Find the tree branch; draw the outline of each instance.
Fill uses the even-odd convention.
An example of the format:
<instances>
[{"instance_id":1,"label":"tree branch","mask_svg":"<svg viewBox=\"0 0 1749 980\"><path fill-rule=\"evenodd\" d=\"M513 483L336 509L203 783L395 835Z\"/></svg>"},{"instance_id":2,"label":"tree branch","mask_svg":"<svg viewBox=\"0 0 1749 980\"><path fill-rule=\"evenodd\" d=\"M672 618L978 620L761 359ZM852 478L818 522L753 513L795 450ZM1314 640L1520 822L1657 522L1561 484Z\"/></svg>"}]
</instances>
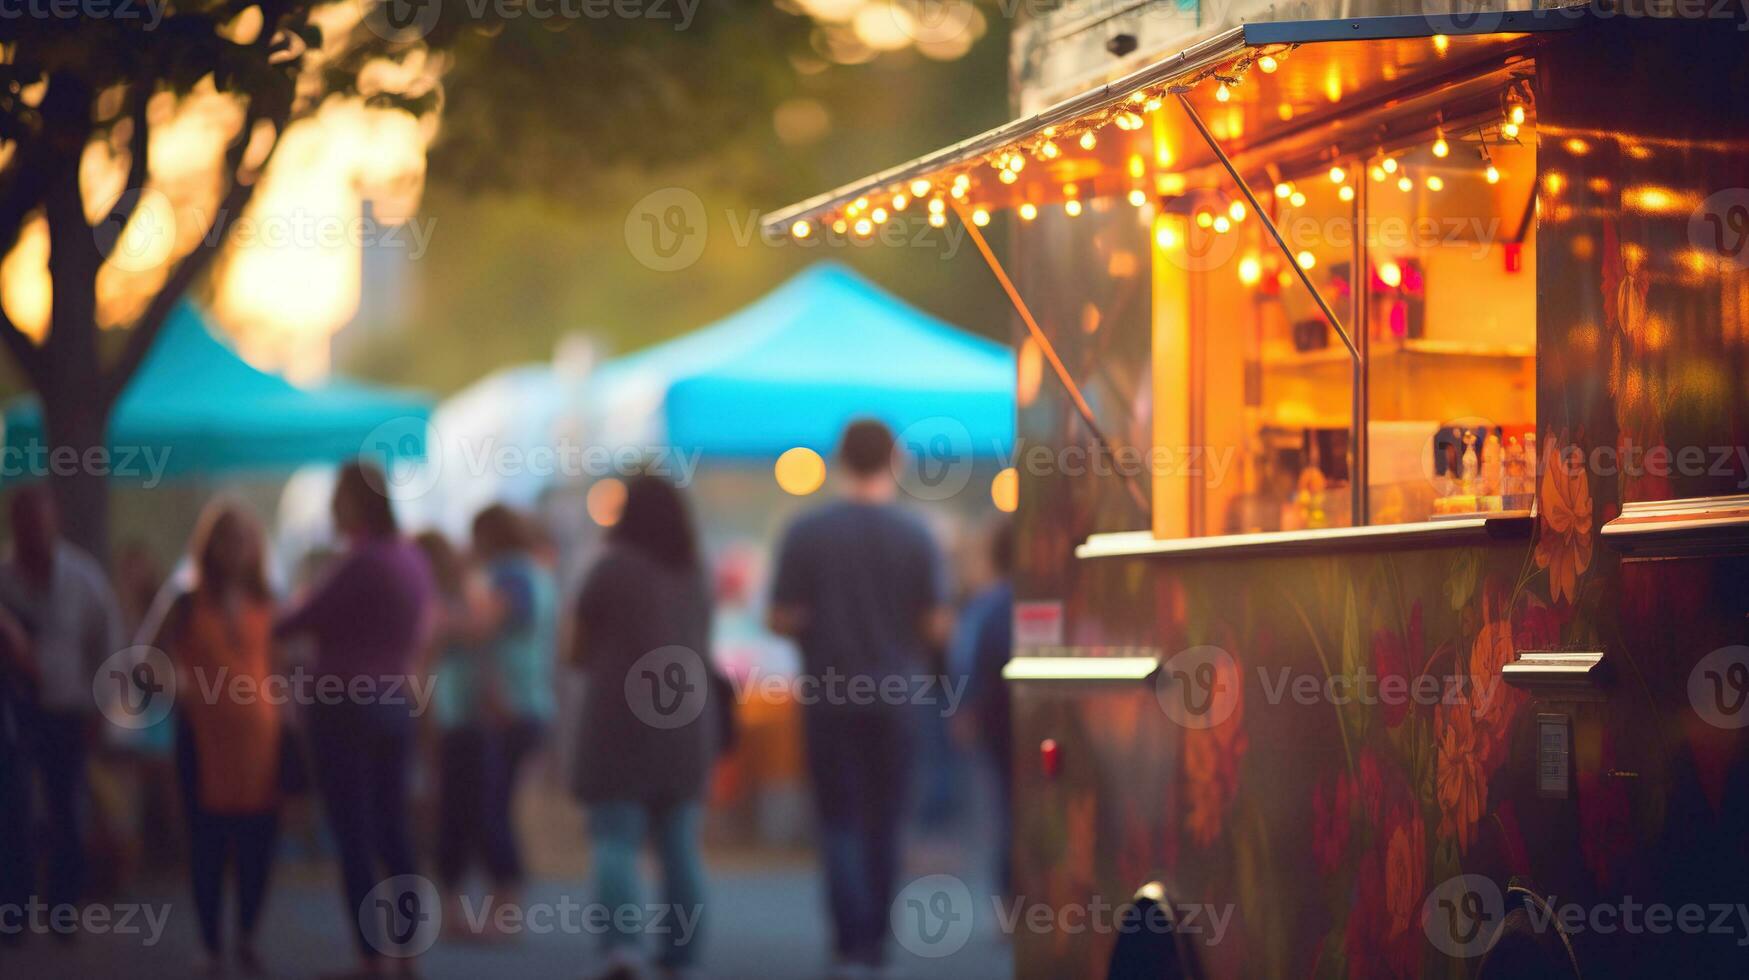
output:
<instances>
[{"instance_id":1,"label":"tree branch","mask_svg":"<svg viewBox=\"0 0 1749 980\"><path fill-rule=\"evenodd\" d=\"M4 344L13 360L35 388L39 387L43 374L41 351L31 339L18 329L2 307L0 307L0 342Z\"/></svg>"},{"instance_id":2,"label":"tree branch","mask_svg":"<svg viewBox=\"0 0 1749 980\"><path fill-rule=\"evenodd\" d=\"M277 113L273 122L276 127L274 144L256 172L256 180L244 182L239 175L252 134L263 115L252 105L233 144L226 152L226 170L231 176L231 184L220 204L212 223L194 248L180 260L130 331L124 349L114 364L102 374L99 395L106 405L113 403L140 365L155 342L171 312L199 275L207 269L223 244L230 227L250 201L283 132L285 118Z\"/></svg>"},{"instance_id":3,"label":"tree branch","mask_svg":"<svg viewBox=\"0 0 1749 980\"><path fill-rule=\"evenodd\" d=\"M129 141L130 153L129 170L120 195L107 214L93 229L108 225L112 230L114 235L98 236L100 261L107 261L122 238L122 234L142 199L149 174L149 138L147 116L147 104L152 93L149 82L135 82L130 115L132 126Z\"/></svg>"}]
</instances>

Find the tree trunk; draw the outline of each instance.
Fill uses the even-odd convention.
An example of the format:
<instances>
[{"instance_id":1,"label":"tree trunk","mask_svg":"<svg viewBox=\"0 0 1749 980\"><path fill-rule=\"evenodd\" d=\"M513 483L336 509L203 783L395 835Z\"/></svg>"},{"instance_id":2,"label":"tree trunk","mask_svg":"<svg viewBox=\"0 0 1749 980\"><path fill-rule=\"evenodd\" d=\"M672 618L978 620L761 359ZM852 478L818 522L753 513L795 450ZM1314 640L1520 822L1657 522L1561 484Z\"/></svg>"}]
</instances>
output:
<instances>
[{"instance_id":1,"label":"tree trunk","mask_svg":"<svg viewBox=\"0 0 1749 980\"><path fill-rule=\"evenodd\" d=\"M108 406L95 394L64 383L46 384L38 393L42 404L44 433L50 451L46 460L51 490L58 506L64 537L107 566L109 557L109 470L113 464L107 442Z\"/></svg>"}]
</instances>

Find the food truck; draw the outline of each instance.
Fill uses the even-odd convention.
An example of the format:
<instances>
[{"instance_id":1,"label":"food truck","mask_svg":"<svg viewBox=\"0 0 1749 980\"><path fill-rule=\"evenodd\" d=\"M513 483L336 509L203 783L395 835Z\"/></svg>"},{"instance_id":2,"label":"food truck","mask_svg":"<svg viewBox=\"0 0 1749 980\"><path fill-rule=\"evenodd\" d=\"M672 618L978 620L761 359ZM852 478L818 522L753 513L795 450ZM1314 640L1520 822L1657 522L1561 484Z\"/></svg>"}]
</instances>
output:
<instances>
[{"instance_id":1,"label":"food truck","mask_svg":"<svg viewBox=\"0 0 1749 980\"><path fill-rule=\"evenodd\" d=\"M1061 910L1121 903L1114 926L1015 931L1016 974L1023 977L1508 976L1749 976L1749 384L1749 37L1740 11L1595 6L1251 22L1185 34L1184 5L1167 2L1019 26L1014 61L1020 119L769 216L768 230L800 239L876 237L888 222L961 223L1015 309L1018 500L1015 647L1007 675L1014 702L1015 892Z\"/></svg>"}]
</instances>

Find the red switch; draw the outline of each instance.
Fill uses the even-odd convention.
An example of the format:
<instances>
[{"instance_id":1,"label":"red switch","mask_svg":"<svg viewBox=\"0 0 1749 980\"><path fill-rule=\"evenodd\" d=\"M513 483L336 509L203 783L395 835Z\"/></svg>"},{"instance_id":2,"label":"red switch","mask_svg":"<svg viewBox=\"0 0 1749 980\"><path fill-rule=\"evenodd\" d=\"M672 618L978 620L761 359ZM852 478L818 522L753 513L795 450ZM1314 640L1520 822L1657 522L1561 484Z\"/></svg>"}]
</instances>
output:
<instances>
[{"instance_id":1,"label":"red switch","mask_svg":"<svg viewBox=\"0 0 1749 980\"><path fill-rule=\"evenodd\" d=\"M1040 743L1040 764L1043 775L1047 778L1055 778L1060 770L1060 747L1054 739L1047 738Z\"/></svg>"}]
</instances>

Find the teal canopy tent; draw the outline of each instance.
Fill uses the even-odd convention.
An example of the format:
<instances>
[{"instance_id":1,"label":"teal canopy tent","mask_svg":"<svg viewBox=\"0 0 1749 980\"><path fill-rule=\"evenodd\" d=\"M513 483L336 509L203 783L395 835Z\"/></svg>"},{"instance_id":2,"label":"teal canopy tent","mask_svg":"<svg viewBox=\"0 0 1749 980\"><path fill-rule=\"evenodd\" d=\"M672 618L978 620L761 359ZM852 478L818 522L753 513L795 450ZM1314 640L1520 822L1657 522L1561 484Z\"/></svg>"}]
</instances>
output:
<instances>
[{"instance_id":1,"label":"teal canopy tent","mask_svg":"<svg viewBox=\"0 0 1749 980\"><path fill-rule=\"evenodd\" d=\"M306 463L341 460L367 453L421 456L430 400L418 393L376 388L340 379L307 389L247 364L211 330L200 310L186 301L172 312L155 344L117 402L110 422L110 441L117 478L128 476L121 466L131 455L142 475L148 464L167 477L284 472ZM34 396L22 396L7 404L0 414L3 419L7 477L42 473L31 461L46 450L40 405ZM374 436L380 428L393 432L389 447Z\"/></svg>"},{"instance_id":2,"label":"teal canopy tent","mask_svg":"<svg viewBox=\"0 0 1749 980\"><path fill-rule=\"evenodd\" d=\"M770 459L797 445L828 452L847 421L872 415L912 438L944 439L982 459L1008 454L1013 439L1015 360L1008 346L958 329L903 302L842 265L825 261L805 270L759 300L720 321L681 338L606 363L590 381L591 397L604 421L603 441L624 444L643 440L702 452L706 457Z\"/></svg>"}]
</instances>

